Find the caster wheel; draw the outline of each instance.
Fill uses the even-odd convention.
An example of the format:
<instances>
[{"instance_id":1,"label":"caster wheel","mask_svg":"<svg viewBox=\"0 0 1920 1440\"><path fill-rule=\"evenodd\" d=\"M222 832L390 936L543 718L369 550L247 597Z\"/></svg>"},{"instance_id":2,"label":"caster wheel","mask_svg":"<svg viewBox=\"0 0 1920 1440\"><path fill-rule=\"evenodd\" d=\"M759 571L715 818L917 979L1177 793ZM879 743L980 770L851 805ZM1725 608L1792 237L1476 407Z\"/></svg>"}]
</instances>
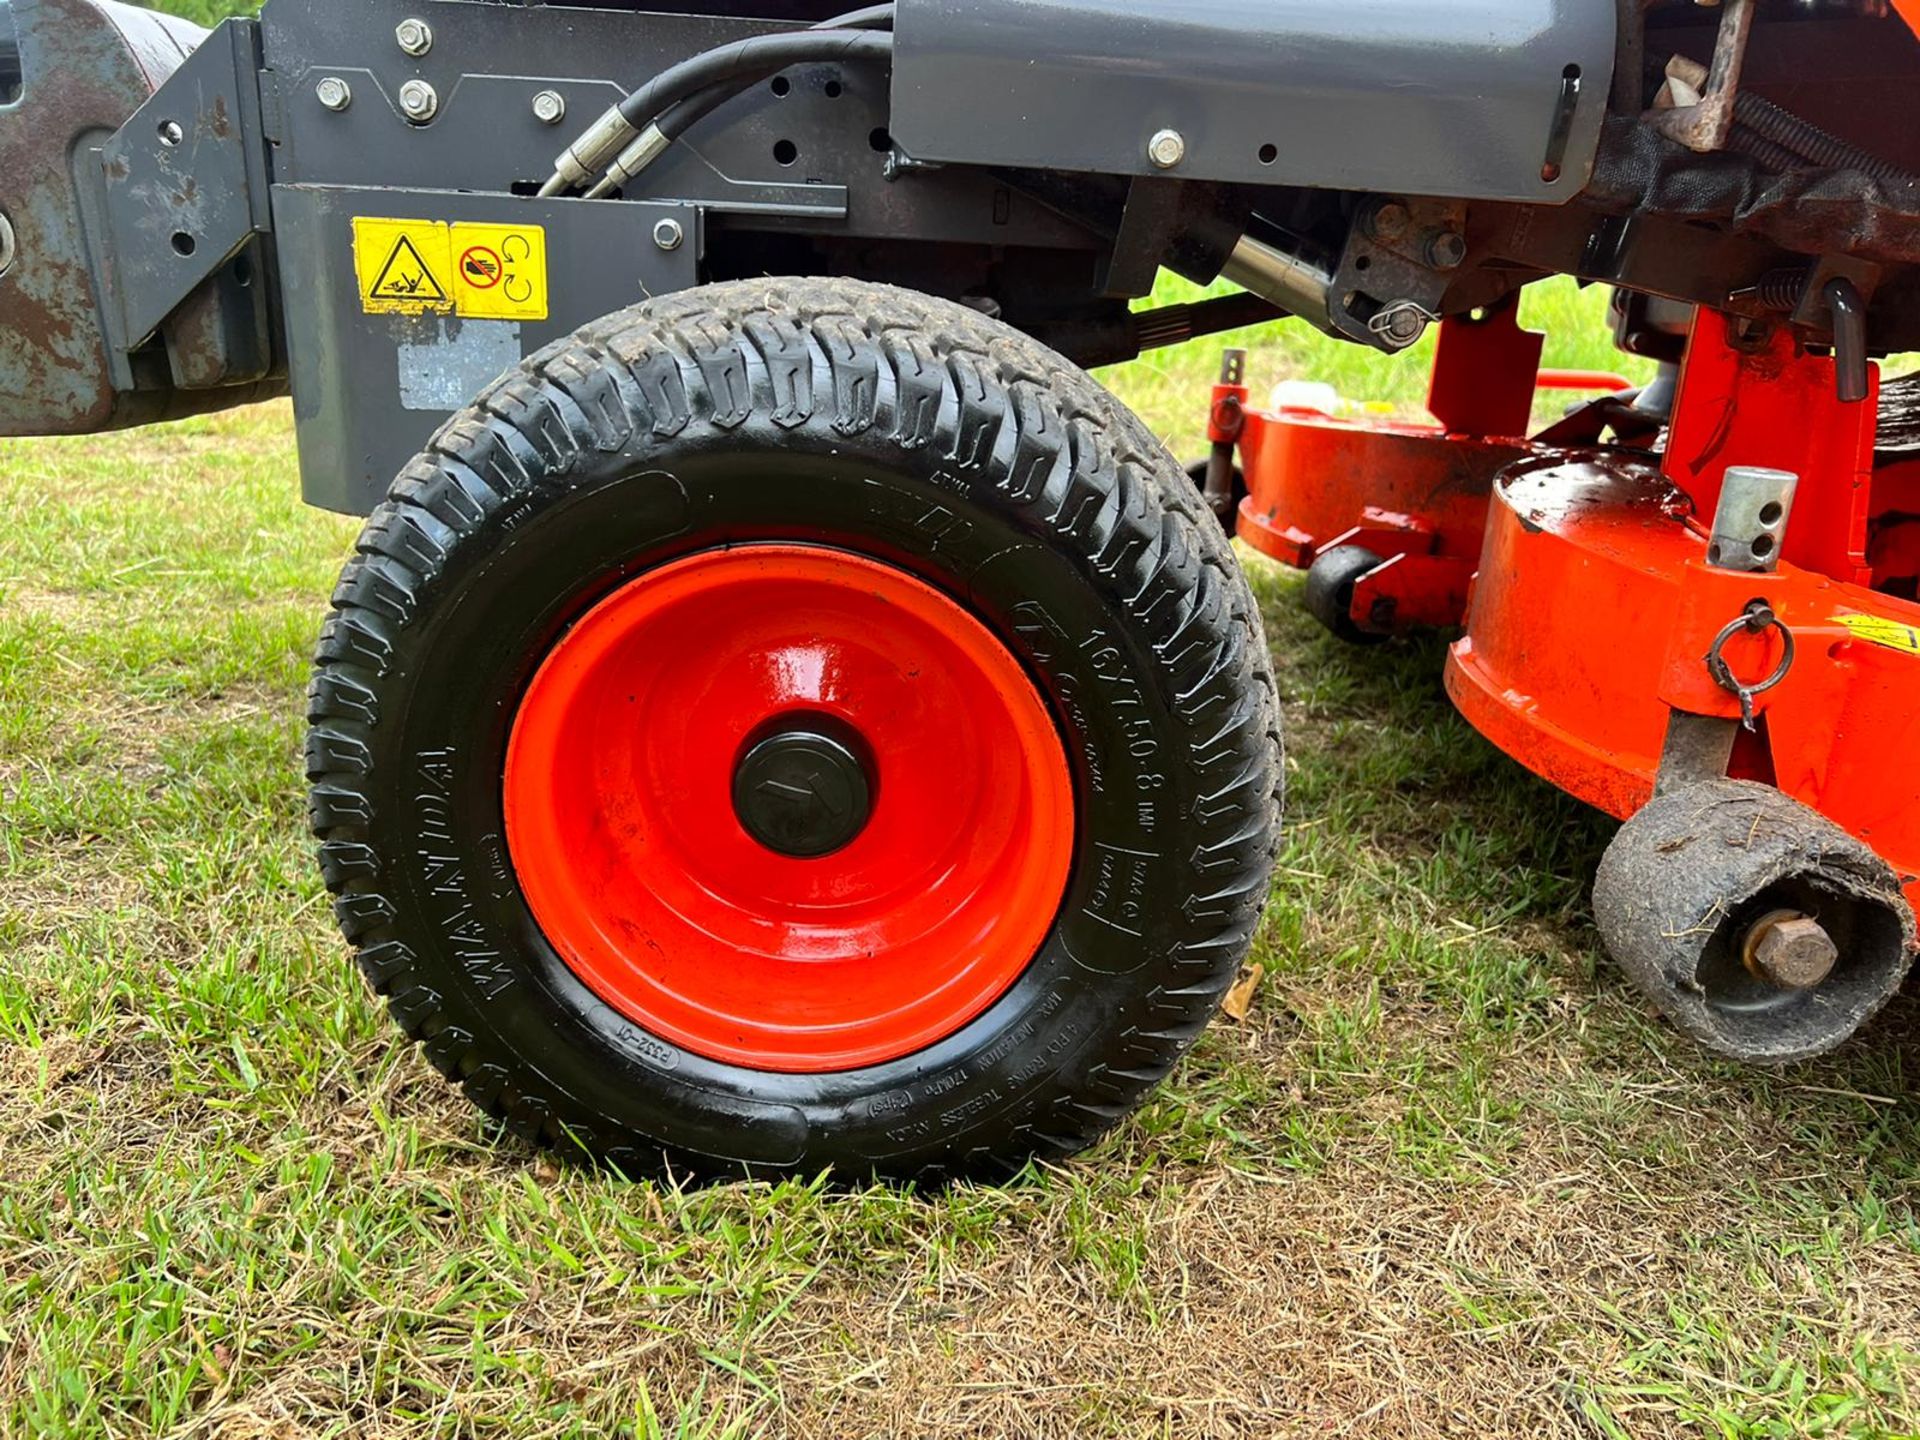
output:
<instances>
[{"instance_id":1,"label":"caster wheel","mask_svg":"<svg viewBox=\"0 0 1920 1440\"><path fill-rule=\"evenodd\" d=\"M1351 612L1355 585L1362 577L1382 564L1382 558L1361 546L1337 546L1318 555L1308 570L1305 598L1310 613L1330 632L1341 640L1358 645L1378 645L1388 638L1385 634L1364 629L1353 618Z\"/></svg>"},{"instance_id":2,"label":"caster wheel","mask_svg":"<svg viewBox=\"0 0 1920 1440\"><path fill-rule=\"evenodd\" d=\"M430 1060L516 1135L638 1172L994 1176L1084 1147L1136 1105L1205 1026L1250 944L1274 858L1280 766L1273 683L1255 606L1225 539L1147 430L1086 377L998 322L927 297L854 282L757 281L688 292L606 318L505 376L404 471L347 566L320 649L310 714L311 815L339 918L367 976Z\"/></svg>"},{"instance_id":3,"label":"caster wheel","mask_svg":"<svg viewBox=\"0 0 1920 1440\"><path fill-rule=\"evenodd\" d=\"M1900 988L1912 963L1916 923L1897 876L1872 850L1813 810L1767 785L1722 779L1693 785L1657 797L1624 826L1602 859L1593 892L1596 922L1611 954L1629 977L1682 1032L1717 1054L1752 1063L1783 1063L1825 1054L1852 1036Z\"/></svg>"},{"instance_id":4,"label":"caster wheel","mask_svg":"<svg viewBox=\"0 0 1920 1440\"><path fill-rule=\"evenodd\" d=\"M1227 515L1217 517L1229 535L1236 533L1240 506L1249 493L1241 465L1235 464L1231 472L1230 504ZM1187 467L1186 473L1195 490L1204 497L1211 463L1207 458L1190 463Z\"/></svg>"}]
</instances>

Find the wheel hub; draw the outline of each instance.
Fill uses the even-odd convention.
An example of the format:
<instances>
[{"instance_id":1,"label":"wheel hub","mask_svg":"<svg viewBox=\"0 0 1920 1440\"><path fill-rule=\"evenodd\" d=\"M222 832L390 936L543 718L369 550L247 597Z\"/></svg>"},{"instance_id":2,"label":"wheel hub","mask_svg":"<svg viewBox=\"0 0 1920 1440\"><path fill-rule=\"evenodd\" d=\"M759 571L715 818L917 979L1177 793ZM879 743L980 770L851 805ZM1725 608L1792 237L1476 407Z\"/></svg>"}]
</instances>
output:
<instances>
[{"instance_id":1,"label":"wheel hub","mask_svg":"<svg viewBox=\"0 0 1920 1440\"><path fill-rule=\"evenodd\" d=\"M1052 931L1072 867L1076 808L1063 742L1043 697L1006 644L948 596L896 567L834 549L764 543L693 555L633 579L582 617L551 651L522 700L509 741L504 790L508 848L519 887L548 942L580 981L630 1020L696 1054L758 1070L811 1074L883 1063L923 1049L975 1019L1020 978Z\"/></svg>"},{"instance_id":2,"label":"wheel hub","mask_svg":"<svg viewBox=\"0 0 1920 1440\"><path fill-rule=\"evenodd\" d=\"M871 814L873 785L859 736L827 716L807 716L776 722L773 732L750 741L734 775L733 803L742 826L755 840L776 854L803 859L825 857L846 847L863 831Z\"/></svg>"}]
</instances>

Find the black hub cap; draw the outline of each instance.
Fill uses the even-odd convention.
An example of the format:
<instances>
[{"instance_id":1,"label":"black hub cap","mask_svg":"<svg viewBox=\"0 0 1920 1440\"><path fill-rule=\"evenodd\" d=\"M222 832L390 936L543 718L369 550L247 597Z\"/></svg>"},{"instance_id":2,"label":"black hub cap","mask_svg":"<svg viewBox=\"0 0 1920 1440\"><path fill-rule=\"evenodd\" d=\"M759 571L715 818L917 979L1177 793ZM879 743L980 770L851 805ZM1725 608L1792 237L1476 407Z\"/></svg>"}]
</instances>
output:
<instances>
[{"instance_id":1,"label":"black hub cap","mask_svg":"<svg viewBox=\"0 0 1920 1440\"><path fill-rule=\"evenodd\" d=\"M741 824L754 839L772 851L795 858L819 858L845 847L862 832L872 812L873 787L865 746L850 728L825 716L789 716L750 741L737 766L733 786L734 805Z\"/></svg>"}]
</instances>

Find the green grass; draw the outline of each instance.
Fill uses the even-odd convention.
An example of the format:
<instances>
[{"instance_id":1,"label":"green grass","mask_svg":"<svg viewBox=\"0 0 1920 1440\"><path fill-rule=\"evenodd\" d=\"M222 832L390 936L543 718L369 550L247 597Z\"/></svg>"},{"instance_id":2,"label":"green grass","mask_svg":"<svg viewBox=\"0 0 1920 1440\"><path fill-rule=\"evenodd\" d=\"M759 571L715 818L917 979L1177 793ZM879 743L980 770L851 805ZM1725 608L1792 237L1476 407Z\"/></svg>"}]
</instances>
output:
<instances>
[{"instance_id":1,"label":"green grass","mask_svg":"<svg viewBox=\"0 0 1920 1440\"><path fill-rule=\"evenodd\" d=\"M1003 1188L930 1194L798 1184L682 1190L558 1169L491 1130L395 1037L334 934L304 836L298 752L306 658L353 525L298 506L287 409L274 407L120 436L9 444L0 459L0 1075L0 1436L1178 1436L1278 1435L1890 1436L1920 1433L1920 1256L1909 1005L1835 1059L1763 1075L1708 1062L1655 1021L1599 955L1586 919L1586 880L1610 827L1506 763L1451 713L1439 691L1437 642L1356 653L1326 639L1300 612L1298 578L1252 558L1291 727L1289 838L1257 956L1270 972L1247 1023L1218 1025L1147 1108L1086 1159ZM1419 361L1390 366L1283 326L1249 339L1256 385L1307 372L1402 407L1421 393ZM1183 454L1195 450L1219 341L1115 371L1109 378ZM1606 364L1596 298L1560 285L1529 306L1556 324L1555 360Z\"/></svg>"}]
</instances>

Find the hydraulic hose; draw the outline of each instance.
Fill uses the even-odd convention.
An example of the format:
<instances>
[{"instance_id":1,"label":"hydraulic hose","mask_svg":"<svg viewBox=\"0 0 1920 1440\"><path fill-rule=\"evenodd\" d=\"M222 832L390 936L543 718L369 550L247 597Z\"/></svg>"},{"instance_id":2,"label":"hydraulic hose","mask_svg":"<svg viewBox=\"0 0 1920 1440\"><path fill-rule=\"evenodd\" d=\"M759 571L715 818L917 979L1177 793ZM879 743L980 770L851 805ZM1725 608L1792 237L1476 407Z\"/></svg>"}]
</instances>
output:
<instances>
[{"instance_id":1,"label":"hydraulic hose","mask_svg":"<svg viewBox=\"0 0 1920 1440\"><path fill-rule=\"evenodd\" d=\"M608 168L604 177L587 194L596 199L622 188L663 153L675 138L745 88L793 64L820 61L886 61L892 57L892 36L886 33L844 30L767 38L767 50L752 49L762 42L743 42L742 54L725 67L726 78L691 88L696 82L683 78L676 81L673 69L628 100L646 100L625 115L652 109L659 117L651 121ZM714 70L723 68L717 61L725 52L712 52L685 63L689 71L698 63L715 56ZM772 41L794 42L774 47ZM654 108L665 102L664 114Z\"/></svg>"},{"instance_id":2,"label":"hydraulic hose","mask_svg":"<svg viewBox=\"0 0 1920 1440\"><path fill-rule=\"evenodd\" d=\"M864 61L891 58L893 5L879 5L847 13L810 30L763 36L716 48L674 65L628 95L555 160L555 172L539 192L546 197L592 182L612 161L620 175L595 188L598 195L619 187L664 152L671 140L744 88L791 65L835 60Z\"/></svg>"}]
</instances>

